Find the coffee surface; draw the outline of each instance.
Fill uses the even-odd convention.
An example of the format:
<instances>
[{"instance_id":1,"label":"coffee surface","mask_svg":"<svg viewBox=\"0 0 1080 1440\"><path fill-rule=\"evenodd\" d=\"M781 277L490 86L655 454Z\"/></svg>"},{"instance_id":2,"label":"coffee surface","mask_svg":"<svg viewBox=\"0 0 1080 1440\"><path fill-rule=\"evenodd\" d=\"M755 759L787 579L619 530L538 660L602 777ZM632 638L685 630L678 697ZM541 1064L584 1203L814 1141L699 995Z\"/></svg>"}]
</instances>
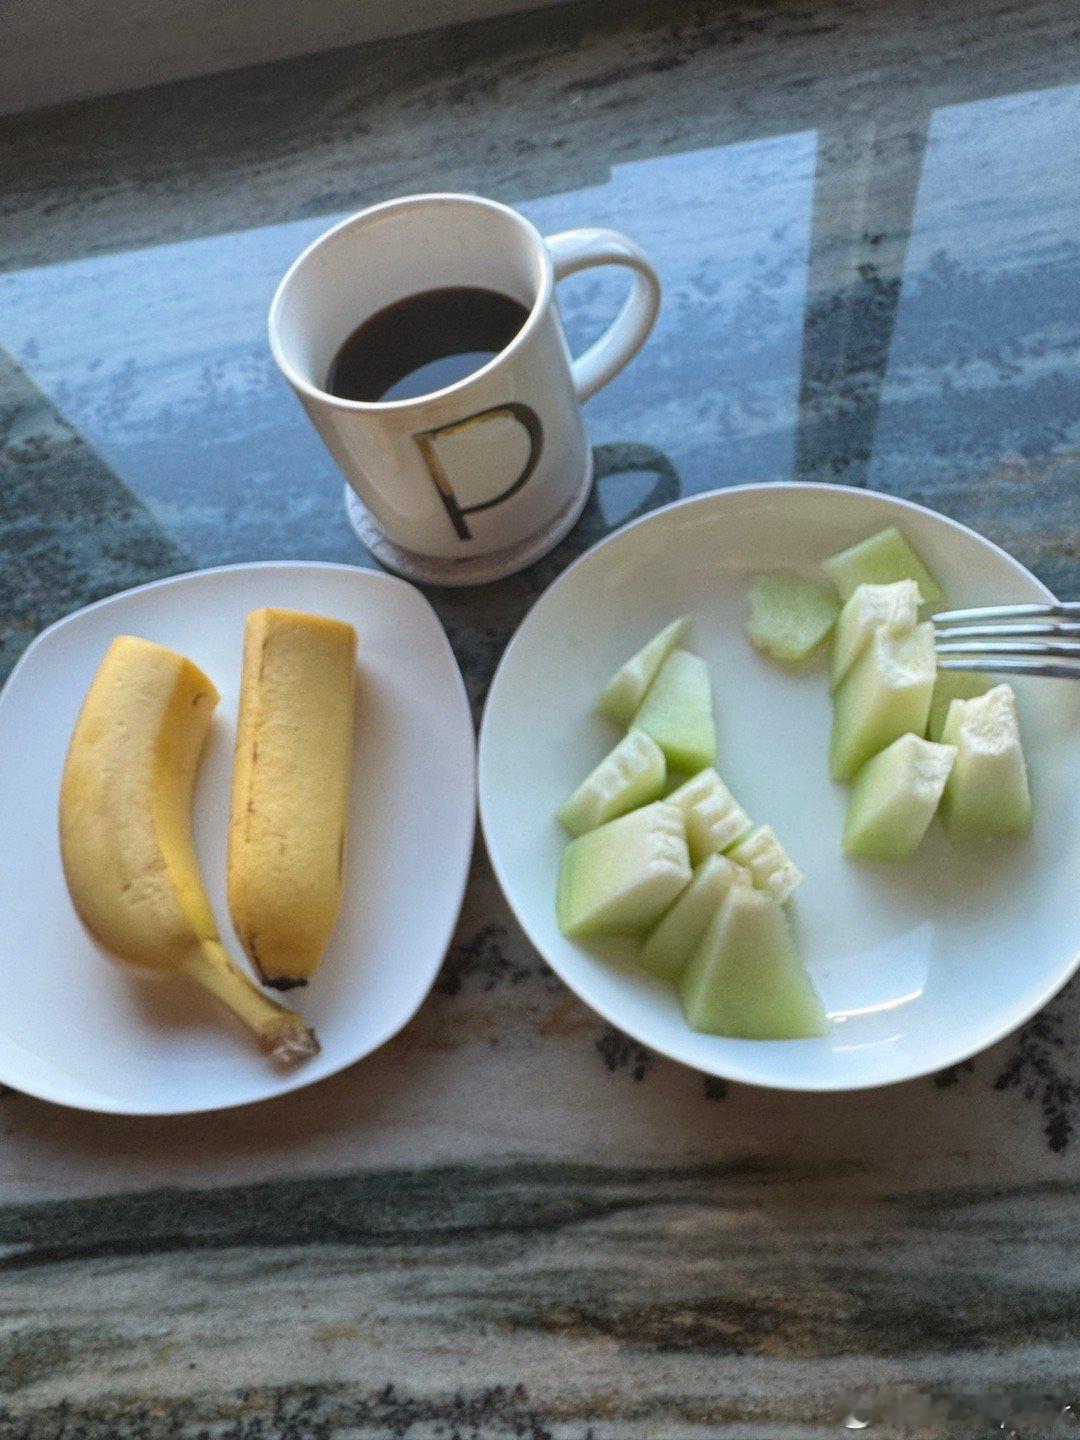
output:
<instances>
[{"instance_id":1,"label":"coffee surface","mask_svg":"<svg viewBox=\"0 0 1080 1440\"><path fill-rule=\"evenodd\" d=\"M428 395L473 374L506 348L523 326L530 312L523 304L500 292L474 287L445 287L412 294L371 315L348 336L330 365L325 386L327 392L342 399L374 402L410 399Z\"/></svg>"}]
</instances>

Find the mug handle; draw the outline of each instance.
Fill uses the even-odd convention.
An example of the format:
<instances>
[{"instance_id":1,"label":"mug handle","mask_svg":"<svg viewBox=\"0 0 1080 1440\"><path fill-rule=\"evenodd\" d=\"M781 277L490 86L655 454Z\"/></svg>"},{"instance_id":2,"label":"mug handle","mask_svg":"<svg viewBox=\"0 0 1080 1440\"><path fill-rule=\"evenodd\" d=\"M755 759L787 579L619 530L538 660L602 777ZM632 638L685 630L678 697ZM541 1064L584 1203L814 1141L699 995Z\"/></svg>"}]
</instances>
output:
<instances>
[{"instance_id":1,"label":"mug handle","mask_svg":"<svg viewBox=\"0 0 1080 1440\"><path fill-rule=\"evenodd\" d=\"M618 374L638 352L653 327L659 308L661 293L659 278L644 252L628 237L614 230L599 228L583 228L559 233L544 239L552 258L556 282L581 270L606 265L624 265L632 271L633 285L629 296L612 325L581 355L570 362L578 400L583 402Z\"/></svg>"}]
</instances>

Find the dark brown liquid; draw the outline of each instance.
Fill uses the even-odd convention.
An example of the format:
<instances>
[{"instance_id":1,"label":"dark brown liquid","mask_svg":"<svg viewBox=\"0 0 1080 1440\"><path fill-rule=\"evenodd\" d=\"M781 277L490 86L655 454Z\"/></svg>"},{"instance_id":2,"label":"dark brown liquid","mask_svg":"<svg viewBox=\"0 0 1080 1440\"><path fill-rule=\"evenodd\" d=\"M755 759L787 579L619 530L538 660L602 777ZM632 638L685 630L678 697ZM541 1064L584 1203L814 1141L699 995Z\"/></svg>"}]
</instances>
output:
<instances>
[{"instance_id":1,"label":"dark brown liquid","mask_svg":"<svg viewBox=\"0 0 1080 1440\"><path fill-rule=\"evenodd\" d=\"M329 368L326 384L327 392L342 399L365 401L409 399L433 393L474 373L501 352L523 327L529 313L526 307L506 295L486 289L470 287L445 287L415 294L384 308L362 323L343 343Z\"/></svg>"}]
</instances>

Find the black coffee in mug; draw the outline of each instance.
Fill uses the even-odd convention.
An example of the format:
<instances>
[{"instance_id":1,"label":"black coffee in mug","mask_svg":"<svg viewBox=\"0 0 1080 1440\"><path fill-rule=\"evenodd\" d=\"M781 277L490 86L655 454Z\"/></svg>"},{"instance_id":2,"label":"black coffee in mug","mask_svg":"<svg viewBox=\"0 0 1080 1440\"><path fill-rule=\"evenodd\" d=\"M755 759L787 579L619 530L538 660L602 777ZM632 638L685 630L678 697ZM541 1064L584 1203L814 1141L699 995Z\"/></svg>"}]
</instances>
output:
<instances>
[{"instance_id":1,"label":"black coffee in mug","mask_svg":"<svg viewBox=\"0 0 1080 1440\"><path fill-rule=\"evenodd\" d=\"M528 308L505 294L485 288L459 286L434 289L410 295L376 312L347 336L330 365L324 389L340 399L369 402L407 400L429 395L473 374L502 352L520 331L528 318Z\"/></svg>"}]
</instances>

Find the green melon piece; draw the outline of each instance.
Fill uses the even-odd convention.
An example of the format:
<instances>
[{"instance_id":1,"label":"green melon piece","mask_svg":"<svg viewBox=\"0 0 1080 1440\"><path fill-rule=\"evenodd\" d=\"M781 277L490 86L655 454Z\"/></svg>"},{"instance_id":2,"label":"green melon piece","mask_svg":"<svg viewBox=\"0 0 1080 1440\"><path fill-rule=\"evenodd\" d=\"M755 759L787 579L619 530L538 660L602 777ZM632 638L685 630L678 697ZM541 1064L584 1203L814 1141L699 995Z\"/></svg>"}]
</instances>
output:
<instances>
[{"instance_id":1,"label":"green melon piece","mask_svg":"<svg viewBox=\"0 0 1080 1440\"><path fill-rule=\"evenodd\" d=\"M957 746L957 756L940 804L942 820L950 837L1024 833L1031 827L1032 809L1026 764L1021 743L1014 694L1010 685L1000 684L977 698L952 700L943 731L944 742Z\"/></svg>"},{"instance_id":2,"label":"green melon piece","mask_svg":"<svg viewBox=\"0 0 1080 1440\"><path fill-rule=\"evenodd\" d=\"M835 623L840 607L834 586L789 572L778 572L759 578L750 588L747 633L754 647L782 664L795 664L806 660L826 638Z\"/></svg>"},{"instance_id":3,"label":"green melon piece","mask_svg":"<svg viewBox=\"0 0 1080 1440\"><path fill-rule=\"evenodd\" d=\"M673 621L621 666L604 687L597 700L596 708L605 717L622 726L628 726L643 700L664 661L685 636L690 624L689 617L684 616Z\"/></svg>"},{"instance_id":4,"label":"green melon piece","mask_svg":"<svg viewBox=\"0 0 1080 1440\"><path fill-rule=\"evenodd\" d=\"M844 825L843 846L846 853L859 858L890 861L908 859L918 847L935 814L956 755L955 746L931 742L911 733L904 735L866 763L853 782Z\"/></svg>"},{"instance_id":5,"label":"green melon piece","mask_svg":"<svg viewBox=\"0 0 1080 1440\"><path fill-rule=\"evenodd\" d=\"M678 988L688 1022L694 1030L737 1038L762 1040L810 1038L826 1034L827 1016L811 980L798 955L787 920L778 902L763 892L747 886L732 886L684 971Z\"/></svg>"},{"instance_id":6,"label":"green melon piece","mask_svg":"<svg viewBox=\"0 0 1080 1440\"><path fill-rule=\"evenodd\" d=\"M769 825L761 825L728 851L729 858L749 871L754 885L767 893L779 903L785 902L805 877L788 855Z\"/></svg>"},{"instance_id":7,"label":"green melon piece","mask_svg":"<svg viewBox=\"0 0 1080 1440\"><path fill-rule=\"evenodd\" d=\"M643 731L630 730L624 738L598 765L558 811L558 819L572 836L579 836L661 796L666 781L666 765L662 751Z\"/></svg>"},{"instance_id":8,"label":"green melon piece","mask_svg":"<svg viewBox=\"0 0 1080 1440\"><path fill-rule=\"evenodd\" d=\"M683 650L674 649L661 666L631 724L652 737L664 752L667 762L672 768L691 775L716 761L716 742L708 668L702 659Z\"/></svg>"},{"instance_id":9,"label":"green melon piece","mask_svg":"<svg viewBox=\"0 0 1080 1440\"><path fill-rule=\"evenodd\" d=\"M692 881L646 939L639 958L641 966L661 979L676 980L699 943L721 902L733 884L752 884L749 873L723 856L711 854L697 867Z\"/></svg>"},{"instance_id":10,"label":"green melon piece","mask_svg":"<svg viewBox=\"0 0 1080 1440\"><path fill-rule=\"evenodd\" d=\"M939 669L933 690L926 732L928 738L932 741L941 741L948 712L953 699L970 699L984 694L994 685L989 676L976 671L954 671Z\"/></svg>"},{"instance_id":11,"label":"green melon piece","mask_svg":"<svg viewBox=\"0 0 1080 1440\"><path fill-rule=\"evenodd\" d=\"M711 767L701 771L668 795L667 802L678 806L683 813L691 862L696 865L707 855L724 851L750 829L751 821L746 812L731 794L715 769Z\"/></svg>"},{"instance_id":12,"label":"green melon piece","mask_svg":"<svg viewBox=\"0 0 1080 1440\"><path fill-rule=\"evenodd\" d=\"M876 629L886 629L899 633L911 632L917 623L921 596L918 586L913 580L902 580L887 585L865 584L858 586L841 610L834 634L831 658L831 687L833 691L847 673L851 665L865 649Z\"/></svg>"},{"instance_id":13,"label":"green melon piece","mask_svg":"<svg viewBox=\"0 0 1080 1440\"><path fill-rule=\"evenodd\" d=\"M905 636L882 630L876 631L862 656L856 660L835 693L829 768L834 779L849 780L869 759L908 731L921 735L925 732L936 671L933 624L927 621Z\"/></svg>"},{"instance_id":14,"label":"green melon piece","mask_svg":"<svg viewBox=\"0 0 1080 1440\"><path fill-rule=\"evenodd\" d=\"M568 938L581 939L613 934L642 934L651 928L692 879L681 811L663 802L656 802L610 822L568 843L563 852L555 910L560 928Z\"/></svg>"},{"instance_id":15,"label":"green melon piece","mask_svg":"<svg viewBox=\"0 0 1080 1440\"><path fill-rule=\"evenodd\" d=\"M865 540L825 560L822 566L838 588L842 599L847 601L860 584L886 584L905 579L915 580L925 604L936 604L943 596L942 590L903 535L894 527L888 527Z\"/></svg>"}]
</instances>

